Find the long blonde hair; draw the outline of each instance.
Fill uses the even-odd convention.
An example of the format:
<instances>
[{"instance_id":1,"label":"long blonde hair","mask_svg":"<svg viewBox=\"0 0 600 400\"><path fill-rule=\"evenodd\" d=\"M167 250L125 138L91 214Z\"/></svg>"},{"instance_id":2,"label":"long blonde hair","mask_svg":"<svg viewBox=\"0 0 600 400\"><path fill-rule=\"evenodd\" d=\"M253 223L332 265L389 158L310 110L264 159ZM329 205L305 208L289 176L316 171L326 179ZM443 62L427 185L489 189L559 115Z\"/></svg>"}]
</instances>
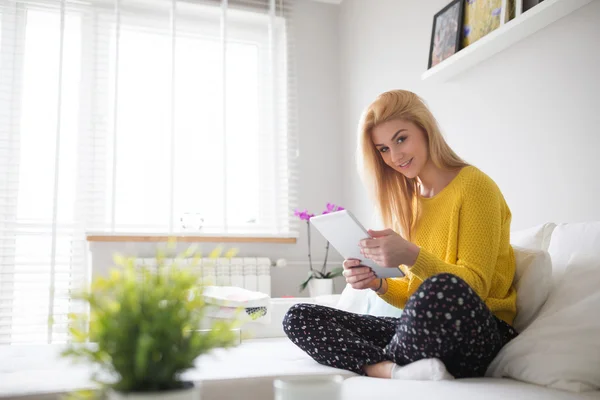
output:
<instances>
[{"instance_id":1,"label":"long blonde hair","mask_svg":"<svg viewBox=\"0 0 600 400\"><path fill-rule=\"evenodd\" d=\"M359 170L366 184L370 187L370 191L377 206L382 220L386 227L391 227L400 233L407 241L411 239L419 214L419 203L418 199L419 187L416 179L410 179L385 164L379 152L375 147L372 140L372 129L382 123L392 120L399 119L412 122L424 131L428 146L429 157L436 167L447 169L457 169L468 165L449 147L441 133L436 120L421 98L412 92L401 90L392 90L379 95L373 103L369 105L363 114L359 125L358 160L362 162L363 171L359 162Z\"/></svg>"}]
</instances>

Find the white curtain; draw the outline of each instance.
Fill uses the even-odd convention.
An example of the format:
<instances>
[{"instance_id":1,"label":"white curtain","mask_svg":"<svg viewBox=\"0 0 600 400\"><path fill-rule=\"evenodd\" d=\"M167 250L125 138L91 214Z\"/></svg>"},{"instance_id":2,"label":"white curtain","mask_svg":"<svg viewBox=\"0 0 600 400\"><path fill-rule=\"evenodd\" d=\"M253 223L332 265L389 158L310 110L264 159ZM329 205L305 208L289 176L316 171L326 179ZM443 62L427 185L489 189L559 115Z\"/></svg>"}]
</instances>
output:
<instances>
[{"instance_id":1,"label":"white curtain","mask_svg":"<svg viewBox=\"0 0 600 400\"><path fill-rule=\"evenodd\" d=\"M296 236L296 228L290 212L294 207L297 149L293 63L293 48L288 34L293 12L290 0L0 0L0 344L31 342L59 342L67 340L67 312L77 311L69 296L88 282L86 235L102 233L168 234L191 230L203 234Z\"/></svg>"}]
</instances>

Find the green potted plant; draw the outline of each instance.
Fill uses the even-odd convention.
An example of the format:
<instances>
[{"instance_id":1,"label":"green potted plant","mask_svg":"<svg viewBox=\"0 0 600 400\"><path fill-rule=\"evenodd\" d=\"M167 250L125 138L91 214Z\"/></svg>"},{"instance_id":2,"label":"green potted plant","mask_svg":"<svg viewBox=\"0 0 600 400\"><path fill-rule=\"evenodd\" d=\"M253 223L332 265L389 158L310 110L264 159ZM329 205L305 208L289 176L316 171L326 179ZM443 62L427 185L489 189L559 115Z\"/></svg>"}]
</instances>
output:
<instances>
[{"instance_id":1,"label":"green potted plant","mask_svg":"<svg viewBox=\"0 0 600 400\"><path fill-rule=\"evenodd\" d=\"M308 250L309 270L307 279L302 282L300 286L300 291L304 291L308 287L310 296L313 297L323 295L331 295L333 292L333 277L341 276L343 272L343 268L339 267L327 272L327 263L330 244L327 240L325 251L325 255L323 264L320 269L313 268L311 249L311 234L310 219L315 216L306 210L303 211L295 210L295 215L307 223L307 230ZM344 210L344 208L331 203L327 203L326 208L321 214L326 214Z\"/></svg>"},{"instance_id":2,"label":"green potted plant","mask_svg":"<svg viewBox=\"0 0 600 400\"><path fill-rule=\"evenodd\" d=\"M195 358L218 347L233 347L240 339L234 330L238 325L237 321L216 321L209 330L200 330L206 309L202 294L203 284L201 276L194 273L192 268L202 257L189 247L177 260L194 256L192 266L179 267L177 262L166 266L164 252L158 251L156 258L157 270L136 266L133 259L117 255L113 258L120 268L112 269L108 277L95 279L90 290L75 296L89 305L89 314L71 315L70 331L73 340L62 355L90 361L98 367L100 373L94 376L94 380L100 383L110 400L131 399L200 400L200 386L182 380L182 372L193 367ZM216 258L221 254L220 250L212 252L211 257Z\"/></svg>"}]
</instances>

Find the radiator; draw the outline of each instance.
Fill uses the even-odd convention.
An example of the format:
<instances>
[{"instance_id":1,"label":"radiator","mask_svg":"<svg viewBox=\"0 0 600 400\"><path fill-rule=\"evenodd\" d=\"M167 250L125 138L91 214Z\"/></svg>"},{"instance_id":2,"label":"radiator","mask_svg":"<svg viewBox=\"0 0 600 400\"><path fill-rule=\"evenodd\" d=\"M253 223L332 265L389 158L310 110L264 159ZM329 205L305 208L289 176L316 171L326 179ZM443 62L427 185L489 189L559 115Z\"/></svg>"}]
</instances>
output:
<instances>
[{"instance_id":1,"label":"radiator","mask_svg":"<svg viewBox=\"0 0 600 400\"><path fill-rule=\"evenodd\" d=\"M210 285L225 286L234 286L271 295L271 281L270 270L272 263L268 257L237 257L233 258L219 258L215 259L207 258L203 258L192 267L203 277L205 283ZM157 265L156 258L144 258L140 257L135 260L136 266L145 266L151 269L155 269ZM193 265L193 259L178 260L181 266L188 265ZM174 259L166 259L165 264L170 265L176 260Z\"/></svg>"}]
</instances>

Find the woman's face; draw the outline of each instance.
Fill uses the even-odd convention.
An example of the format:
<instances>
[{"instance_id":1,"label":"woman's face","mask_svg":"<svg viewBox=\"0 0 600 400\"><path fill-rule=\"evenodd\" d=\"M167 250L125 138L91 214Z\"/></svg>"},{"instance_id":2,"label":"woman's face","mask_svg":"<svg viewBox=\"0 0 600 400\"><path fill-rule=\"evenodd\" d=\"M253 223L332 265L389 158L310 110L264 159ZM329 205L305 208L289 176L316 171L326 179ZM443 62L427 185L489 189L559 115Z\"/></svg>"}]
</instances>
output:
<instances>
[{"instance_id":1,"label":"woman's face","mask_svg":"<svg viewBox=\"0 0 600 400\"><path fill-rule=\"evenodd\" d=\"M403 120L396 119L385 122L376 126L372 131L372 141L386 164L395 170L412 179L416 178L429 160L428 147L424 132L412 122Z\"/></svg>"}]
</instances>

